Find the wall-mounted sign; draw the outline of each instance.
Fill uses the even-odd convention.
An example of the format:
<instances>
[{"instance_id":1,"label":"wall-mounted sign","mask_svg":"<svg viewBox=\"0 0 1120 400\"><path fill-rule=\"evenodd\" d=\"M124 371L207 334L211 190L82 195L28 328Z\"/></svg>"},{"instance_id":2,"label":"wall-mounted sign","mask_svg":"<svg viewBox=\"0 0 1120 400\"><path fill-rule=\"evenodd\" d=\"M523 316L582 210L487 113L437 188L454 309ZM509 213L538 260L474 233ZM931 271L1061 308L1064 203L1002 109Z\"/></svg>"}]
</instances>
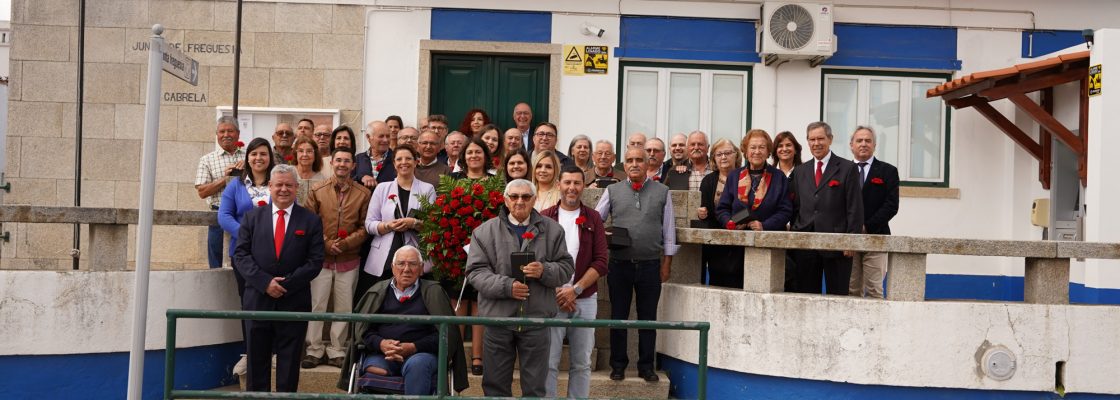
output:
<instances>
[{"instance_id":1,"label":"wall-mounted sign","mask_svg":"<svg viewBox=\"0 0 1120 400\"><path fill-rule=\"evenodd\" d=\"M609 46L587 45L563 45L563 71L565 75L604 75L608 73L609 50Z\"/></svg>"},{"instance_id":2,"label":"wall-mounted sign","mask_svg":"<svg viewBox=\"0 0 1120 400\"><path fill-rule=\"evenodd\" d=\"M1088 77L1088 95L1093 96L1100 95L1102 90L1102 65L1098 64L1090 67Z\"/></svg>"}]
</instances>

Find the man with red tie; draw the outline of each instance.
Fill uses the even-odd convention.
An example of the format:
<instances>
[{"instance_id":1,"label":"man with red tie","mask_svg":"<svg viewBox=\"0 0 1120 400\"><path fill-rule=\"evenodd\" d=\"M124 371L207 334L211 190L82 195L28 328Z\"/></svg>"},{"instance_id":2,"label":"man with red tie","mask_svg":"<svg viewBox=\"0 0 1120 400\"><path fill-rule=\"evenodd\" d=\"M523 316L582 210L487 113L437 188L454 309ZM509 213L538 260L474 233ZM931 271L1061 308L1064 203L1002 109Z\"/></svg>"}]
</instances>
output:
<instances>
[{"instance_id":1,"label":"man with red tie","mask_svg":"<svg viewBox=\"0 0 1120 400\"><path fill-rule=\"evenodd\" d=\"M235 266L246 280L242 308L247 311L311 311L310 282L319 274L324 258L324 244L322 224L317 215L295 204L295 198L298 185L295 167L280 163L272 169L269 184L272 205L268 207L258 207L246 213L242 221L234 254ZM295 392L298 386L300 358L308 322L253 321L244 321L246 336L248 390L268 392L271 388L271 355L276 354L276 387L278 392Z\"/></svg>"},{"instance_id":2,"label":"man with red tie","mask_svg":"<svg viewBox=\"0 0 1120 400\"><path fill-rule=\"evenodd\" d=\"M790 176L790 189L794 210L791 230L802 232L846 233L858 234L862 232L864 218L858 171L854 163L831 152L832 134L830 126L824 122L813 122L807 126L807 141L813 158L796 167ZM809 293L821 293L822 273L828 294L847 295L852 263L852 251L792 250L791 255L794 262L793 268L787 271L788 292Z\"/></svg>"}]
</instances>

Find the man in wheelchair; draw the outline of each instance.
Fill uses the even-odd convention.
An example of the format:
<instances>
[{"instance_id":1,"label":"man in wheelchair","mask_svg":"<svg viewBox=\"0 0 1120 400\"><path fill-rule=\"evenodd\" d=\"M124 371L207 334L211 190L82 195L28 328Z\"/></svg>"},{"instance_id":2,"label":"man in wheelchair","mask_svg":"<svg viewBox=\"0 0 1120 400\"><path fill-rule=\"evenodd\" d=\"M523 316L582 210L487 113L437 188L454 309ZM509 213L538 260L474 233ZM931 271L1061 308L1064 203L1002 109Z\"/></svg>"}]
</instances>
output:
<instances>
[{"instance_id":1,"label":"man in wheelchair","mask_svg":"<svg viewBox=\"0 0 1120 400\"><path fill-rule=\"evenodd\" d=\"M438 369L438 329L433 325L395 323L375 324L360 322L352 324L352 337L357 338L348 353L344 364L352 367L342 371L338 385L340 389L351 391L414 395L435 395ZM406 315L437 315L454 316L448 297L437 282L419 279L424 263L420 252L416 247L404 245L393 255L391 279L379 282L370 288L361 299L355 312ZM454 389L460 392L468 387L464 351L458 329L448 329L448 351Z\"/></svg>"}]
</instances>

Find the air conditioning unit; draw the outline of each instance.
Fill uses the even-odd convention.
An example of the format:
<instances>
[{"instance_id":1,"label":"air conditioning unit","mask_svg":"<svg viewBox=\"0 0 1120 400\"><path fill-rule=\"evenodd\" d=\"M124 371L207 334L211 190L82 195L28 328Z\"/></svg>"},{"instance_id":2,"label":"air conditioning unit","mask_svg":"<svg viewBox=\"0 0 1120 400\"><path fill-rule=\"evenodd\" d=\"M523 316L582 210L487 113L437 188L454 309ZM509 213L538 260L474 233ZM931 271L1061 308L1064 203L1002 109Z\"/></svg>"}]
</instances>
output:
<instances>
[{"instance_id":1,"label":"air conditioning unit","mask_svg":"<svg viewBox=\"0 0 1120 400\"><path fill-rule=\"evenodd\" d=\"M760 54L767 66L779 60L809 60L811 66L816 67L836 52L837 40L833 32L833 8L832 4L783 2L765 2L762 8L762 24L760 46Z\"/></svg>"}]
</instances>

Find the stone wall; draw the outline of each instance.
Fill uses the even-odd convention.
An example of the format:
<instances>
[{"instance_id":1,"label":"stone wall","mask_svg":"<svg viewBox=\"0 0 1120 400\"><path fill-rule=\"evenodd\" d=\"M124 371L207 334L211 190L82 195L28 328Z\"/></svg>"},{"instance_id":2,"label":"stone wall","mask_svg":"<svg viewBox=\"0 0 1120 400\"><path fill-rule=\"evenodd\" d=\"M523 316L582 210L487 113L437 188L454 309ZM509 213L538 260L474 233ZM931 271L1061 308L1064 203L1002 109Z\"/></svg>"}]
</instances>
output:
<instances>
[{"instance_id":1,"label":"stone wall","mask_svg":"<svg viewBox=\"0 0 1120 400\"><path fill-rule=\"evenodd\" d=\"M213 150L215 106L231 106L236 2L207 0L114 0L87 2L81 206L100 207L138 207L139 162L144 122L148 38L152 24L159 23L166 27L164 38L200 62L199 86L192 87L164 73L158 153L156 205L157 209L206 210L193 185L198 157ZM12 5L12 46L6 176L13 190L3 198L3 203L54 206L73 206L78 0L13 0ZM340 108L342 121L360 125L365 7L346 5L245 2L243 12L240 102L242 106L322 108ZM71 265L72 226L58 224L5 224L3 230L12 232L11 242L0 242L0 269L69 269ZM206 268L206 227L155 227L152 267ZM129 258L134 257L135 226L131 228ZM83 251L88 230L83 226Z\"/></svg>"}]
</instances>

